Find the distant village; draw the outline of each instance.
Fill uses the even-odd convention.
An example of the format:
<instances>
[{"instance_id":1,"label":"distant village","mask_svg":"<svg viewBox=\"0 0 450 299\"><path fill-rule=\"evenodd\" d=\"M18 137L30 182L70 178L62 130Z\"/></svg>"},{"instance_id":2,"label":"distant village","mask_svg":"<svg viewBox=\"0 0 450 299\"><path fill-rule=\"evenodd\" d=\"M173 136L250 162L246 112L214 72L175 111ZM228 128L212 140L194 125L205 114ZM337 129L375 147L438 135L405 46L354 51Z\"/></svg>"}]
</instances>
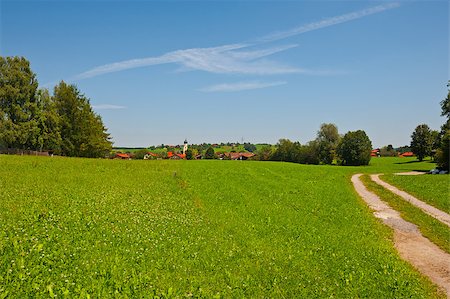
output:
<instances>
[{"instance_id":1,"label":"distant village","mask_svg":"<svg viewBox=\"0 0 450 299\"><path fill-rule=\"evenodd\" d=\"M186 139L183 145L167 145L151 146L148 148L114 148L110 158L115 159L130 160L134 159L139 160L161 160L165 159L172 160L181 160L185 159L190 160L213 159L226 160L262 160L263 151L275 152L277 145L263 144L239 143L218 143L212 144L206 143L189 145ZM376 148L371 151L371 157L384 157L388 156L395 157L411 157L415 156L408 146L394 148L390 145L382 148ZM207 154L208 149L210 149L210 155Z\"/></svg>"},{"instance_id":2,"label":"distant village","mask_svg":"<svg viewBox=\"0 0 450 299\"><path fill-rule=\"evenodd\" d=\"M148 148L120 148L114 149L114 153L110 158L129 160L133 159L154 160L160 160L164 159L177 160L185 159L192 160L210 159L231 160L243 160L254 159L256 156L257 146L262 147L272 147L270 144L264 144L254 145L250 143L232 143L210 144L189 145L186 139L183 145L168 145L152 146Z\"/></svg>"}]
</instances>

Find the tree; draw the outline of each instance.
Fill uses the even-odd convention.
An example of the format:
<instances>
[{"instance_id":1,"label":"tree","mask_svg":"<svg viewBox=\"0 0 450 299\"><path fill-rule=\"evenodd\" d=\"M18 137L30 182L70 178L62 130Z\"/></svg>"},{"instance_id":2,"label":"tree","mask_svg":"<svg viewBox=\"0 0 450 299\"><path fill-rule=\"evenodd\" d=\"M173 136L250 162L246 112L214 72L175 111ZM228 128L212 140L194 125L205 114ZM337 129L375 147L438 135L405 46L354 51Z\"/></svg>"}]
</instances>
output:
<instances>
[{"instance_id":1,"label":"tree","mask_svg":"<svg viewBox=\"0 0 450 299\"><path fill-rule=\"evenodd\" d=\"M411 148L414 154L418 157L419 161L421 161L427 156L431 155L432 145L432 134L430 129L427 124L422 124L417 126L415 130L411 136Z\"/></svg>"},{"instance_id":2,"label":"tree","mask_svg":"<svg viewBox=\"0 0 450 299\"><path fill-rule=\"evenodd\" d=\"M210 146L209 146L206 151L205 154L205 159L214 159L214 149Z\"/></svg>"},{"instance_id":3,"label":"tree","mask_svg":"<svg viewBox=\"0 0 450 299\"><path fill-rule=\"evenodd\" d=\"M316 139L318 147L317 152L319 161L324 164L332 164L335 157L336 148L339 142L340 137L337 126L333 124L327 124L325 123L321 125L320 129L317 133L317 137Z\"/></svg>"},{"instance_id":4,"label":"tree","mask_svg":"<svg viewBox=\"0 0 450 299\"><path fill-rule=\"evenodd\" d=\"M261 147L257 152L258 159L261 161L266 161L270 160L273 153L273 149L271 145L265 145Z\"/></svg>"},{"instance_id":5,"label":"tree","mask_svg":"<svg viewBox=\"0 0 450 299\"><path fill-rule=\"evenodd\" d=\"M369 138L363 130L358 130L356 131L350 131L346 133L339 144L337 148L337 153L341 160L341 164L344 165L358 166L361 165L368 165L370 161L371 157L372 144Z\"/></svg>"},{"instance_id":6,"label":"tree","mask_svg":"<svg viewBox=\"0 0 450 299\"><path fill-rule=\"evenodd\" d=\"M315 140L308 142L307 144L300 147L297 158L297 163L306 164L312 164L316 165L320 163L319 156L320 145L319 141Z\"/></svg>"},{"instance_id":7,"label":"tree","mask_svg":"<svg viewBox=\"0 0 450 299\"><path fill-rule=\"evenodd\" d=\"M57 112L55 104L47 89L38 90L37 95L39 109L37 110L39 111L37 119L39 130L39 135L34 138L36 146L39 151L46 150L50 150L57 154L61 153L60 152L61 144L62 140L60 131L61 119Z\"/></svg>"},{"instance_id":8,"label":"tree","mask_svg":"<svg viewBox=\"0 0 450 299\"><path fill-rule=\"evenodd\" d=\"M254 144L248 143L244 143L244 149L248 151L248 152L252 152L252 153L256 151L256 146Z\"/></svg>"},{"instance_id":9,"label":"tree","mask_svg":"<svg viewBox=\"0 0 450 299\"><path fill-rule=\"evenodd\" d=\"M112 150L112 144L106 128L103 124L101 117L93 112L89 99L79 92L76 86L67 84L62 81L54 88L54 98L56 109L61 119L61 136L62 140L61 147L62 154L69 156L92 157L104 157Z\"/></svg>"},{"instance_id":10,"label":"tree","mask_svg":"<svg viewBox=\"0 0 450 299\"><path fill-rule=\"evenodd\" d=\"M440 145L437 150L436 155L436 160L439 167L444 170L449 170L450 148L449 150L450 138L450 88L445 99L441 101L441 107L442 111L441 115L447 118L446 122L442 125L440 134L441 138ZM447 85L447 87L450 87L450 80Z\"/></svg>"},{"instance_id":11,"label":"tree","mask_svg":"<svg viewBox=\"0 0 450 299\"><path fill-rule=\"evenodd\" d=\"M36 118L39 109L36 96L38 85L36 75L31 71L30 64L24 57L0 57L0 144L7 148L30 149L34 149L37 141L32 139L39 135L38 122Z\"/></svg>"},{"instance_id":12,"label":"tree","mask_svg":"<svg viewBox=\"0 0 450 299\"><path fill-rule=\"evenodd\" d=\"M301 145L297 142L293 142L288 139L280 139L276 147L276 149L271 158L271 160L275 161L294 162L298 162L298 157L300 146Z\"/></svg>"},{"instance_id":13,"label":"tree","mask_svg":"<svg viewBox=\"0 0 450 299\"><path fill-rule=\"evenodd\" d=\"M192 160L194 157L192 149L187 149L185 155L186 153L186 159L188 160Z\"/></svg>"},{"instance_id":14,"label":"tree","mask_svg":"<svg viewBox=\"0 0 450 299\"><path fill-rule=\"evenodd\" d=\"M391 144L387 145L389 146L385 146L380 149L380 156L385 157L393 157L397 156L397 152L396 152Z\"/></svg>"}]
</instances>

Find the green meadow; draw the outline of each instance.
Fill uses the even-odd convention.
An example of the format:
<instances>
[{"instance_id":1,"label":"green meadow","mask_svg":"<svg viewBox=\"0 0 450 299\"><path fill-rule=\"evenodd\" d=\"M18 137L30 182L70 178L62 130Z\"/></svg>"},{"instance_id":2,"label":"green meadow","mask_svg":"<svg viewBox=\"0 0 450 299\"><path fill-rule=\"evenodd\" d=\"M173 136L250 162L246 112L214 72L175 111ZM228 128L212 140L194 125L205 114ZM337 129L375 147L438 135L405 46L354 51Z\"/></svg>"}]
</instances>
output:
<instances>
[{"instance_id":1,"label":"green meadow","mask_svg":"<svg viewBox=\"0 0 450 299\"><path fill-rule=\"evenodd\" d=\"M190 297L223 298L249 297L254 298L440 298L434 286L400 258L393 247L391 231L379 222L354 191L350 178L353 173L391 173L416 169L430 171L435 165L428 162L408 163L409 159L372 159L371 166L362 167L314 166L286 163L246 161L132 161L46 157L0 156L0 298L52 297L65 298L177 298Z\"/></svg>"},{"instance_id":2,"label":"green meadow","mask_svg":"<svg viewBox=\"0 0 450 299\"><path fill-rule=\"evenodd\" d=\"M450 175L433 175L409 176L404 176L386 175L381 178L389 183L394 185L407 192L413 195L419 199L444 211L450 213Z\"/></svg>"}]
</instances>

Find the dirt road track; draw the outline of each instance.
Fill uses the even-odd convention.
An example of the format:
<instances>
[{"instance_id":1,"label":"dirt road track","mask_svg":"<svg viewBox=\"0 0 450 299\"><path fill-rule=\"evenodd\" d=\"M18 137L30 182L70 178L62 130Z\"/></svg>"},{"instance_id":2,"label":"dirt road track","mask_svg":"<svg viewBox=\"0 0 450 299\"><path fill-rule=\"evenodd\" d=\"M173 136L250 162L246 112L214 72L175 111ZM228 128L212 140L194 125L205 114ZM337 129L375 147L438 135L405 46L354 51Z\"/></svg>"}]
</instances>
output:
<instances>
[{"instance_id":1,"label":"dirt road track","mask_svg":"<svg viewBox=\"0 0 450 299\"><path fill-rule=\"evenodd\" d=\"M359 178L362 174L357 174L352 176L351 180L356 191L374 212L374 215L394 230L394 244L400 255L403 259L407 261L433 282L445 291L447 298L450 298L450 255L442 250L422 235L415 224L403 220L398 212L392 209L389 205L384 202L375 194L369 191L364 185Z\"/></svg>"},{"instance_id":2,"label":"dirt road track","mask_svg":"<svg viewBox=\"0 0 450 299\"><path fill-rule=\"evenodd\" d=\"M374 174L376 175L371 175L371 179L376 183L387 189L393 193L401 197L405 200L409 202L413 205L419 208L426 213L450 227L450 215L422 201L411 195L406 192L402 191L395 187L385 182L379 178L380 174Z\"/></svg>"}]
</instances>

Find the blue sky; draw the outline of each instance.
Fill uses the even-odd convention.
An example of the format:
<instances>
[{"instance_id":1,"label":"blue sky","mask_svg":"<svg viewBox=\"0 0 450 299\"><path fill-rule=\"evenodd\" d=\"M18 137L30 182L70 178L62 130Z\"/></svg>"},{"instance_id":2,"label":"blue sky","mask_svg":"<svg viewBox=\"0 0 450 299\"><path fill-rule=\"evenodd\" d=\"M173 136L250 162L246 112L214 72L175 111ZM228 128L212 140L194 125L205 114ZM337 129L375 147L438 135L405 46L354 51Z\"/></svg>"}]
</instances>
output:
<instances>
[{"instance_id":1,"label":"blue sky","mask_svg":"<svg viewBox=\"0 0 450 299\"><path fill-rule=\"evenodd\" d=\"M446 96L449 65L449 5L447 1L188 1L44 1L0 0L1 21L0 52L2 56L24 56L29 59L40 84L50 89L61 80L76 84L90 99L97 113L101 115L116 146L145 146L161 144L181 144L186 137L191 143L241 141L260 143L276 143L279 138L287 138L304 143L314 138L321 123L335 123L341 133L359 129L365 130L375 147L391 144L398 146L409 144L411 133L418 124L425 123L437 130L444 121L440 114L439 102Z\"/></svg>"}]
</instances>

